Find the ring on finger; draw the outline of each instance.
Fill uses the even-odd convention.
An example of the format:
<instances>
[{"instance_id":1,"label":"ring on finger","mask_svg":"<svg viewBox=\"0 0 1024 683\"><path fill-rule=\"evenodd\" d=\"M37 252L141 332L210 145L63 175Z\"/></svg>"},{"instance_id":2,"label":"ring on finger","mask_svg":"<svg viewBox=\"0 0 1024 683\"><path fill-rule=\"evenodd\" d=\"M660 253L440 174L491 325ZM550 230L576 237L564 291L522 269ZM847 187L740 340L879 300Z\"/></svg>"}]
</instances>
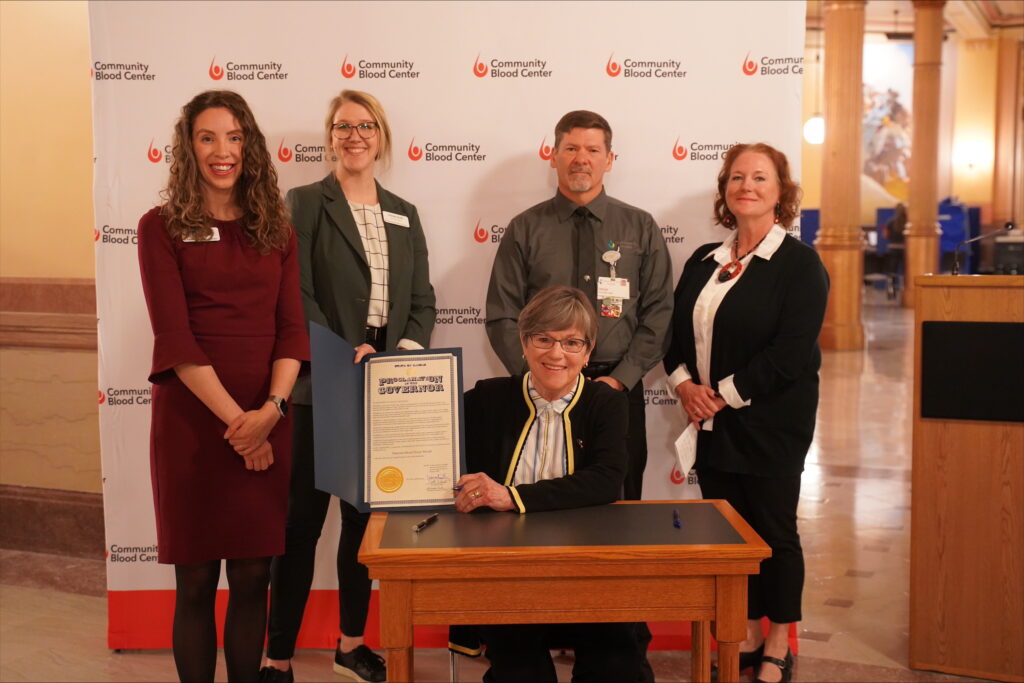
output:
<instances>
[{"instance_id":1,"label":"ring on finger","mask_svg":"<svg viewBox=\"0 0 1024 683\"><path fill-rule=\"evenodd\" d=\"M477 491L473 491L471 495L474 499L480 498L482 496L481 492Z\"/></svg>"}]
</instances>

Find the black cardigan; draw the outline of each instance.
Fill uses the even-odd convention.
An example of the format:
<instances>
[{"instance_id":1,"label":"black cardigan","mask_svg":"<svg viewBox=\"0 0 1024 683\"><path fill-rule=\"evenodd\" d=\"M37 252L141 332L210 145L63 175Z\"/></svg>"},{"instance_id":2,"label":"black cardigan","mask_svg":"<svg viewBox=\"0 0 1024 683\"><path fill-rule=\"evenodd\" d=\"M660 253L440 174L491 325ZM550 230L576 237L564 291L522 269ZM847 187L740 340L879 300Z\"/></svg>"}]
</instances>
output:
<instances>
[{"instance_id":1,"label":"black cardigan","mask_svg":"<svg viewBox=\"0 0 1024 683\"><path fill-rule=\"evenodd\" d=\"M663 363L668 374L685 362L694 380L716 390L719 381L733 374L735 388L744 400L751 400L751 405L738 410L727 406L715 415L712 432L699 432L696 468L763 476L792 476L802 472L807 450L813 438L818 397L818 371L822 360L818 340L826 308L829 278L815 250L787 235L769 261L754 255L739 281L725 296L714 318L710 364L711 379L698 377L693 326L693 310L699 294L719 266L712 257L702 260L721 243L703 245L688 259L675 291L672 343Z\"/></svg>"},{"instance_id":2,"label":"black cardigan","mask_svg":"<svg viewBox=\"0 0 1024 683\"><path fill-rule=\"evenodd\" d=\"M572 508L613 502L620 499L627 461L626 440L628 417L628 404L626 396L603 383L586 380L581 381L572 405L563 414L569 420L569 473L563 477L512 487L512 461L527 433L526 427L533 416L532 402L526 392L525 376L483 379L464 396L467 472L484 472L496 481L507 485L519 512Z\"/></svg>"}]
</instances>

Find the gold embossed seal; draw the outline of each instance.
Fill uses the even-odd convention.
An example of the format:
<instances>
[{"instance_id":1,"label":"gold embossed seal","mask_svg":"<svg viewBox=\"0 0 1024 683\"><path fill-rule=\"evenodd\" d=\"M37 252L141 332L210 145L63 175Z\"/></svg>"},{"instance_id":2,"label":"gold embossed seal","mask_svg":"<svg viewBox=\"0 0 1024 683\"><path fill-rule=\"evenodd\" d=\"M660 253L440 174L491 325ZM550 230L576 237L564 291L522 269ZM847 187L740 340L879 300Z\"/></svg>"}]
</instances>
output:
<instances>
[{"instance_id":1,"label":"gold embossed seal","mask_svg":"<svg viewBox=\"0 0 1024 683\"><path fill-rule=\"evenodd\" d=\"M387 466L378 471L376 478L376 484L379 489L386 493L392 493L400 489L404 482L404 475L398 468L391 466Z\"/></svg>"}]
</instances>

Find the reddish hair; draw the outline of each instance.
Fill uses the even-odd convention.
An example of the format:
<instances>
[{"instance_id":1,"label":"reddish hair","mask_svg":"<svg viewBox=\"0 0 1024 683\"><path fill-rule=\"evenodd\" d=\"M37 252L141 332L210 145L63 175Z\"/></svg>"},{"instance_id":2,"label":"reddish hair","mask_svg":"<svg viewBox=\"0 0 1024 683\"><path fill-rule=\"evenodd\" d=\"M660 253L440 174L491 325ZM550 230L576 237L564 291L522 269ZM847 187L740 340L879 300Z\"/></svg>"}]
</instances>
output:
<instances>
[{"instance_id":1,"label":"reddish hair","mask_svg":"<svg viewBox=\"0 0 1024 683\"><path fill-rule=\"evenodd\" d=\"M714 222L730 229L736 228L736 218L728 208L725 198L726 188L732 166L738 157L745 152L752 152L766 155L772 162L779 180L780 192L779 200L776 210L776 221L784 227L789 228L794 220L799 214L799 208L802 191L798 184L792 180L787 157L780 151L765 143L736 144L726 152L723 158L723 164L717 178L717 191L714 203Z\"/></svg>"}]
</instances>

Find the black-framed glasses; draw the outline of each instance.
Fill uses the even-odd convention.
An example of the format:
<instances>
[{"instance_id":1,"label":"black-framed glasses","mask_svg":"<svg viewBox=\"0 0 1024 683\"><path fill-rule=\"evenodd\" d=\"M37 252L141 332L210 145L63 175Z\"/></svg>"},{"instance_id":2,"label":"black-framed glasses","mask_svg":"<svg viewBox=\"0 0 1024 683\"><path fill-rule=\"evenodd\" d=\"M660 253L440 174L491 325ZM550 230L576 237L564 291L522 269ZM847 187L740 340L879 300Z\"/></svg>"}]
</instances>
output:
<instances>
[{"instance_id":1,"label":"black-framed glasses","mask_svg":"<svg viewBox=\"0 0 1024 683\"><path fill-rule=\"evenodd\" d=\"M341 140L350 138L353 131L357 131L360 138L365 139L370 139L375 135L378 129L378 125L374 122L364 122L356 124L351 124L342 122L332 124L332 135L336 138Z\"/></svg>"},{"instance_id":2,"label":"black-framed glasses","mask_svg":"<svg viewBox=\"0 0 1024 683\"><path fill-rule=\"evenodd\" d=\"M562 350L568 353L575 354L582 352L589 347L589 340L577 338L558 339L542 333L527 335L531 345L538 349L547 350L553 348L556 342L561 346Z\"/></svg>"}]
</instances>

